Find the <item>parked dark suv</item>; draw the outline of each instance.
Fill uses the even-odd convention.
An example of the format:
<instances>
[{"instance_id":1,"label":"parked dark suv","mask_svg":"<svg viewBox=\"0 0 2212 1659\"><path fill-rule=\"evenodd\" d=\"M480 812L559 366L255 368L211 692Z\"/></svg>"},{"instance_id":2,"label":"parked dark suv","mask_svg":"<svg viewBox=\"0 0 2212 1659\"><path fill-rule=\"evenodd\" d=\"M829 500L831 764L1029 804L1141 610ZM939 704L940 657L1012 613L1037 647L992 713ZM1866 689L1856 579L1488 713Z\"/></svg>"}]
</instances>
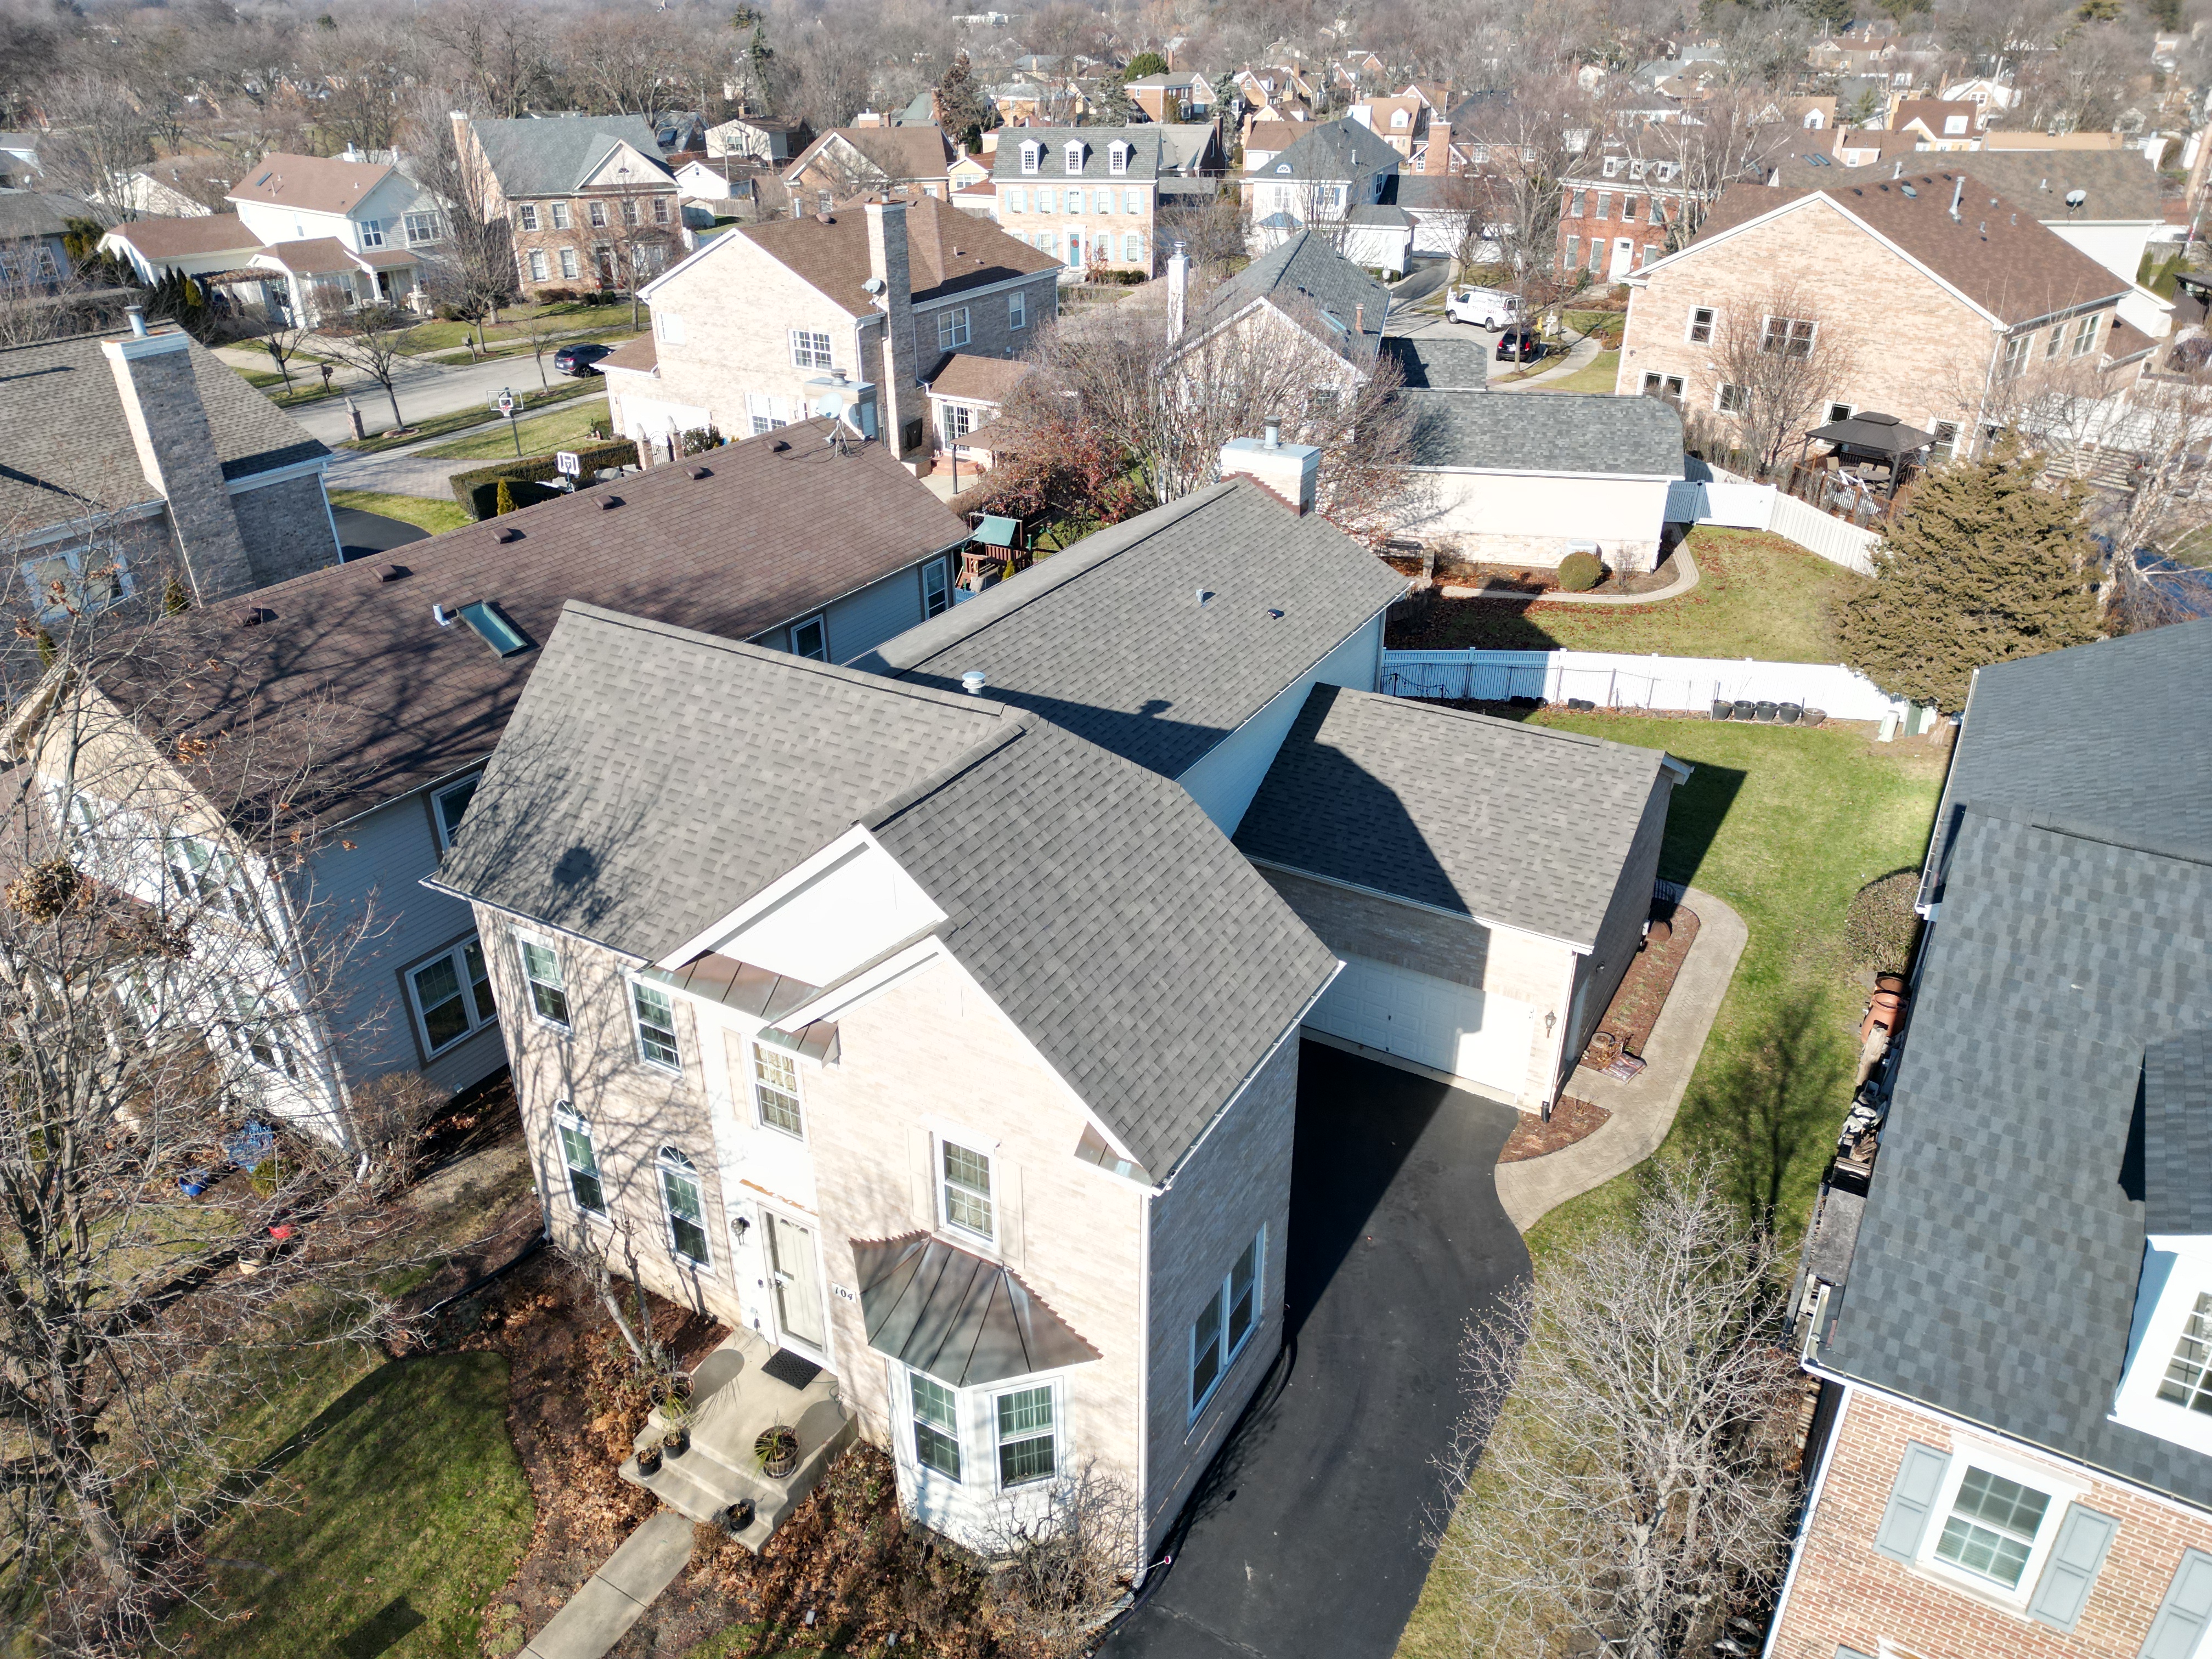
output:
<instances>
[{"instance_id":1,"label":"parked dark suv","mask_svg":"<svg viewBox=\"0 0 2212 1659\"><path fill-rule=\"evenodd\" d=\"M1500 362L1523 362L1538 360L1542 356L1543 349L1540 336L1533 330L1516 327L1508 329L1501 335L1495 350L1496 359Z\"/></svg>"},{"instance_id":2,"label":"parked dark suv","mask_svg":"<svg viewBox=\"0 0 2212 1659\"><path fill-rule=\"evenodd\" d=\"M577 377L596 374L601 372L595 367L599 361L612 354L612 348L599 343L574 343L559 348L555 356L554 365L557 373Z\"/></svg>"}]
</instances>

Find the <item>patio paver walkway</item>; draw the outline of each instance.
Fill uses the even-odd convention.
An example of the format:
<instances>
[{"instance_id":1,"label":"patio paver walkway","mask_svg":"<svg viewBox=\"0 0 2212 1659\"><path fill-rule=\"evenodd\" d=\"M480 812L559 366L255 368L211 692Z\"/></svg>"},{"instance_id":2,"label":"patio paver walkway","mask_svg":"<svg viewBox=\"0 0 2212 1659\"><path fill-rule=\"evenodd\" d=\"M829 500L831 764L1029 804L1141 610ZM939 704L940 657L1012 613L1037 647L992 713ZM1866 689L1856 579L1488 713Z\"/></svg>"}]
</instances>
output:
<instances>
[{"instance_id":1,"label":"patio paver walkway","mask_svg":"<svg viewBox=\"0 0 2212 1659\"><path fill-rule=\"evenodd\" d=\"M1700 577L1686 540L1678 543L1671 556L1677 566L1676 576L1665 586L1650 592L1633 594L1571 593L1553 591L1534 595L1507 588L1443 586L1438 591L1447 599L1490 600L1516 599L1545 605L1565 604L1604 606L1626 606L1652 604L1674 599L1694 589Z\"/></svg>"},{"instance_id":2,"label":"patio paver walkway","mask_svg":"<svg viewBox=\"0 0 2212 1659\"><path fill-rule=\"evenodd\" d=\"M1644 1048L1645 1070L1625 1083L1579 1066L1566 1086L1566 1092L1609 1110L1611 1119L1586 1138L1553 1153L1498 1167L1497 1194L1510 1219L1524 1233L1553 1208L1630 1170L1656 1152L1668 1134L1747 939L1747 927L1738 913L1712 894L1690 887L1680 902L1699 919L1698 933Z\"/></svg>"},{"instance_id":3,"label":"patio paver walkway","mask_svg":"<svg viewBox=\"0 0 2212 1659\"><path fill-rule=\"evenodd\" d=\"M693 1522L673 1510L662 1510L639 1525L617 1551L523 1650L521 1659L600 1659L634 1625L651 1602L681 1573L690 1559L693 1545Z\"/></svg>"}]
</instances>

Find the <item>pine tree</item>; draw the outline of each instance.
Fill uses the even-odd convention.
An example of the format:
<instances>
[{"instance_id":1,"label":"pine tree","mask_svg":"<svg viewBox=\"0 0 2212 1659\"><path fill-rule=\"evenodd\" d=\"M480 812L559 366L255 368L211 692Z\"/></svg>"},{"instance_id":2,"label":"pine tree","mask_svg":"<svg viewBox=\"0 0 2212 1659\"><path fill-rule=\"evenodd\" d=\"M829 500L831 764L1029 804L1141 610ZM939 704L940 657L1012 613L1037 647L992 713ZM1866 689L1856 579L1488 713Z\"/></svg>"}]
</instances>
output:
<instances>
[{"instance_id":1,"label":"pine tree","mask_svg":"<svg viewBox=\"0 0 2212 1659\"><path fill-rule=\"evenodd\" d=\"M519 504L515 498L511 481L506 478L502 478L498 481L495 496L495 516L508 514L518 510Z\"/></svg>"},{"instance_id":2,"label":"pine tree","mask_svg":"<svg viewBox=\"0 0 2212 1659\"><path fill-rule=\"evenodd\" d=\"M164 614L173 616L183 614L192 609L192 600L190 592L179 578L173 575L167 580L164 592L163 607Z\"/></svg>"},{"instance_id":3,"label":"pine tree","mask_svg":"<svg viewBox=\"0 0 2212 1659\"><path fill-rule=\"evenodd\" d=\"M975 85L968 54L958 52L938 86L936 104L944 130L958 140L972 146L979 142L980 131L988 112L982 95Z\"/></svg>"},{"instance_id":4,"label":"pine tree","mask_svg":"<svg viewBox=\"0 0 2212 1659\"><path fill-rule=\"evenodd\" d=\"M2042 459L2021 453L2016 440L2007 440L1993 454L1931 470L1915 487L1885 540L1874 550L1875 586L1845 605L1841 628L1846 660L1886 691L1952 714L1962 710L1974 668L2094 641L2103 635L2096 585L2100 556L2082 526L2083 485L2071 480L2052 489L2041 483Z\"/></svg>"}]
</instances>

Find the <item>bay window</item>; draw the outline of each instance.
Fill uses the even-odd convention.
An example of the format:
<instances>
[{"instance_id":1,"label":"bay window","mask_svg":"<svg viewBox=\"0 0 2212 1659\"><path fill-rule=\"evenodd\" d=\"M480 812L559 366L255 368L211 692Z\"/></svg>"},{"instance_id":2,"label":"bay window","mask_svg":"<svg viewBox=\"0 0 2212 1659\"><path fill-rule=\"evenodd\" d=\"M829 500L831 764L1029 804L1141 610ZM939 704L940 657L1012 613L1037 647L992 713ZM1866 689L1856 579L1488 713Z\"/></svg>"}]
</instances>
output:
<instances>
[{"instance_id":1,"label":"bay window","mask_svg":"<svg viewBox=\"0 0 2212 1659\"><path fill-rule=\"evenodd\" d=\"M957 1399L952 1390L919 1372L910 1372L909 1383L915 1458L919 1466L958 1482L963 1477Z\"/></svg>"},{"instance_id":2,"label":"bay window","mask_svg":"<svg viewBox=\"0 0 2212 1659\"><path fill-rule=\"evenodd\" d=\"M1053 1387L1048 1384L999 1395L994 1402L1000 1487L1006 1488L1050 1479L1057 1468L1055 1417Z\"/></svg>"}]
</instances>

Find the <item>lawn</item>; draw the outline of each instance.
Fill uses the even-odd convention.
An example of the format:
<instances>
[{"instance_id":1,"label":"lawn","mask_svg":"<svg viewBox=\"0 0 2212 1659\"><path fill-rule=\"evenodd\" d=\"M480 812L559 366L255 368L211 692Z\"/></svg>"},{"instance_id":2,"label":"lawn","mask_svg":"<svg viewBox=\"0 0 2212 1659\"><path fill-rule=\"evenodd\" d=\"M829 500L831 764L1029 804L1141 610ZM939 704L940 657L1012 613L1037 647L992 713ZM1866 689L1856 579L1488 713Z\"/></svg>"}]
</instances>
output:
<instances>
[{"instance_id":1,"label":"lawn","mask_svg":"<svg viewBox=\"0 0 2212 1659\"><path fill-rule=\"evenodd\" d=\"M1617 348L1601 350L1590 363L1568 375L1530 389L1540 392L1568 392L1613 393L1617 378L1621 351Z\"/></svg>"},{"instance_id":2,"label":"lawn","mask_svg":"<svg viewBox=\"0 0 2212 1659\"><path fill-rule=\"evenodd\" d=\"M475 522L469 514L451 499L441 500L387 493L331 489L327 494L334 507L349 507L397 519L437 534Z\"/></svg>"},{"instance_id":3,"label":"lawn","mask_svg":"<svg viewBox=\"0 0 2212 1659\"><path fill-rule=\"evenodd\" d=\"M1868 580L1771 533L1699 526L1686 541L1699 572L1699 584L1687 594L1648 605L1603 606L1514 600L1431 599L1425 610L1393 624L1389 642L1395 649L1566 649L1823 663L1840 660L1837 629L1838 606L1869 586Z\"/></svg>"},{"instance_id":4,"label":"lawn","mask_svg":"<svg viewBox=\"0 0 2212 1659\"><path fill-rule=\"evenodd\" d=\"M1697 769L1673 797L1660 875L1692 884L1727 902L1746 921L1749 939L1660 1159L1703 1154L1722 1169L1735 1199L1756 1217L1769 1218L1792 1261L1827 1157L1850 1101L1858 1021L1866 992L1841 945L1844 915L1852 895L1869 880L1920 860L1939 789L1946 752L1920 739L1881 744L1861 727L1791 728L1543 710L1539 722L1667 750ZM1553 1211L1526 1239L1537 1266L1631 1207L1642 1177L1634 1170ZM1460 1650L1445 1605L1458 1588L1433 1574L1398 1649L1402 1659L1456 1659Z\"/></svg>"},{"instance_id":5,"label":"lawn","mask_svg":"<svg viewBox=\"0 0 2212 1659\"><path fill-rule=\"evenodd\" d=\"M241 1510L208 1535L205 1550L216 1586L236 1617L221 1621L188 1608L164 1632L212 1659L292 1659L303 1655L375 1655L384 1659L477 1659L483 1602L507 1581L532 1535L534 1502L507 1432L507 1365L496 1354L474 1352L428 1357L378 1365L277 1454L261 1497L277 1501Z\"/></svg>"},{"instance_id":6,"label":"lawn","mask_svg":"<svg viewBox=\"0 0 2212 1659\"><path fill-rule=\"evenodd\" d=\"M487 404L474 405L417 421L400 433L386 429L362 440L343 440L338 447L363 453L380 453L446 434L468 429L500 418ZM525 410L577 398L605 396L605 385L598 376L587 376L556 383L550 391L516 391ZM356 386L352 388L366 415L372 395L380 405L386 403L380 387ZM505 442L504 424L496 429Z\"/></svg>"},{"instance_id":7,"label":"lawn","mask_svg":"<svg viewBox=\"0 0 2212 1659\"><path fill-rule=\"evenodd\" d=\"M495 428L471 433L468 436L417 453L429 459L494 459L515 457L518 437L524 455L545 453L591 441L592 423L606 421L609 408L602 398L582 398L544 415L516 422L516 432L511 436L504 422Z\"/></svg>"}]
</instances>

